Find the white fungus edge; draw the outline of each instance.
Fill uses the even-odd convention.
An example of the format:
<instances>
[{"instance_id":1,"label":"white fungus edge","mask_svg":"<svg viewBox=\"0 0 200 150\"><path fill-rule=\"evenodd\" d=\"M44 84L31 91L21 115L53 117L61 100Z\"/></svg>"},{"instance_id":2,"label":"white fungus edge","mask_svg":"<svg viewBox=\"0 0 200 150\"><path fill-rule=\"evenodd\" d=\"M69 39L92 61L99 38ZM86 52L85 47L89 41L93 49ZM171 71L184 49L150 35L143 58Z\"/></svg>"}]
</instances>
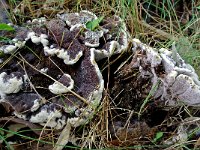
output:
<instances>
[{"instance_id":1,"label":"white fungus edge","mask_svg":"<svg viewBox=\"0 0 200 150\"><path fill-rule=\"evenodd\" d=\"M74 88L74 81L69 74L63 74L66 76L70 79L70 84L69 82L70 85L68 87L57 81L55 82L51 85L49 85L49 90L54 94L61 94L66 93L70 91Z\"/></svg>"}]
</instances>

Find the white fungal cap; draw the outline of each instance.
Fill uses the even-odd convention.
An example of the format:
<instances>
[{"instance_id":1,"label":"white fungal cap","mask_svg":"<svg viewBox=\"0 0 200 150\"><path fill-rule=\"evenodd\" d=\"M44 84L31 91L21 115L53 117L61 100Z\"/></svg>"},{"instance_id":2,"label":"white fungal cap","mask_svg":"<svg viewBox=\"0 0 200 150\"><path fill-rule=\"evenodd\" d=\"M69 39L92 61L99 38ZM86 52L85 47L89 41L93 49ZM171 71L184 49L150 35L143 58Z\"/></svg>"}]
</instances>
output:
<instances>
[{"instance_id":1,"label":"white fungal cap","mask_svg":"<svg viewBox=\"0 0 200 150\"><path fill-rule=\"evenodd\" d=\"M69 117L68 122L72 125L70 126L77 127L79 126L87 123L88 120L89 122L89 120L77 117L73 117L75 118L70 118Z\"/></svg>"},{"instance_id":2,"label":"white fungal cap","mask_svg":"<svg viewBox=\"0 0 200 150\"><path fill-rule=\"evenodd\" d=\"M67 25L71 27L77 24L83 24L83 25L89 21L94 20L92 19L97 19L97 16L93 13L86 10L82 10L82 11L79 12L81 13L70 13L60 14L62 15L58 14L57 13L57 17L66 22Z\"/></svg>"},{"instance_id":3,"label":"white fungal cap","mask_svg":"<svg viewBox=\"0 0 200 150\"><path fill-rule=\"evenodd\" d=\"M139 39L133 38L132 41L133 43L138 45L142 43L141 42Z\"/></svg>"},{"instance_id":4,"label":"white fungal cap","mask_svg":"<svg viewBox=\"0 0 200 150\"><path fill-rule=\"evenodd\" d=\"M59 50L57 53L57 57L61 58L62 59L63 59L65 64L70 65L75 64L80 58L83 54L82 50L81 52L80 50L77 55L76 55L74 59L71 59L69 55L68 56L68 51L63 49Z\"/></svg>"},{"instance_id":5,"label":"white fungal cap","mask_svg":"<svg viewBox=\"0 0 200 150\"><path fill-rule=\"evenodd\" d=\"M32 113L33 112L37 110L40 106L40 101L41 100L37 99L33 101L35 102L34 103L32 107L31 108Z\"/></svg>"},{"instance_id":6,"label":"white fungal cap","mask_svg":"<svg viewBox=\"0 0 200 150\"><path fill-rule=\"evenodd\" d=\"M49 86L49 90L54 94L61 94L66 93L73 89L74 87L74 81L69 74L65 74L60 78L64 78L66 79L65 82L67 82L67 85L63 85L66 83L63 83L59 82L59 80L55 82L51 85ZM66 81L67 80L69 81Z\"/></svg>"},{"instance_id":7,"label":"white fungal cap","mask_svg":"<svg viewBox=\"0 0 200 150\"><path fill-rule=\"evenodd\" d=\"M187 68L182 68L175 66L174 69L175 70L180 74L183 74L188 76L192 78L196 85L197 84L199 87L200 85L200 83L198 75L195 73L194 68L189 68L193 66L188 67L187 65Z\"/></svg>"},{"instance_id":8,"label":"white fungal cap","mask_svg":"<svg viewBox=\"0 0 200 150\"><path fill-rule=\"evenodd\" d=\"M27 41L28 40L33 36L35 36L35 32L28 32L27 37L25 40Z\"/></svg>"},{"instance_id":9,"label":"white fungal cap","mask_svg":"<svg viewBox=\"0 0 200 150\"><path fill-rule=\"evenodd\" d=\"M48 39L47 41L48 36L45 34L41 34L40 37L40 41L44 47L48 45L49 43Z\"/></svg>"},{"instance_id":10,"label":"white fungal cap","mask_svg":"<svg viewBox=\"0 0 200 150\"><path fill-rule=\"evenodd\" d=\"M38 18L37 20L36 18L32 20L33 24L35 22L38 22Z\"/></svg>"},{"instance_id":11,"label":"white fungal cap","mask_svg":"<svg viewBox=\"0 0 200 150\"><path fill-rule=\"evenodd\" d=\"M15 51L17 47L14 45L9 45L5 46L3 50L5 54L9 54Z\"/></svg>"},{"instance_id":12,"label":"white fungal cap","mask_svg":"<svg viewBox=\"0 0 200 150\"><path fill-rule=\"evenodd\" d=\"M69 61L70 57L68 54L67 50L62 49L58 51L57 57L58 57L64 60L65 61Z\"/></svg>"},{"instance_id":13,"label":"white fungal cap","mask_svg":"<svg viewBox=\"0 0 200 150\"><path fill-rule=\"evenodd\" d=\"M41 41L39 42L41 42L43 46L47 46L49 43L50 42L46 39L42 38L40 38Z\"/></svg>"},{"instance_id":14,"label":"white fungal cap","mask_svg":"<svg viewBox=\"0 0 200 150\"><path fill-rule=\"evenodd\" d=\"M186 75L180 74L176 79L174 83L170 89L172 93L173 96L178 97L179 100L191 106L192 105L200 105L200 87L194 83L193 79L190 77Z\"/></svg>"},{"instance_id":15,"label":"white fungal cap","mask_svg":"<svg viewBox=\"0 0 200 150\"><path fill-rule=\"evenodd\" d=\"M145 46L147 54L147 61L150 62L151 66L152 67L156 67L161 64L162 59L159 55L154 49L153 51L153 48L146 46Z\"/></svg>"},{"instance_id":16,"label":"white fungal cap","mask_svg":"<svg viewBox=\"0 0 200 150\"><path fill-rule=\"evenodd\" d=\"M14 111L14 115L18 117L19 118L26 120L27 120L26 115L20 113L16 111Z\"/></svg>"},{"instance_id":17,"label":"white fungal cap","mask_svg":"<svg viewBox=\"0 0 200 150\"><path fill-rule=\"evenodd\" d=\"M16 41L15 44L16 47L20 48L24 47L24 46L26 42L27 41Z\"/></svg>"},{"instance_id":18,"label":"white fungal cap","mask_svg":"<svg viewBox=\"0 0 200 150\"><path fill-rule=\"evenodd\" d=\"M40 17L42 18L37 18L36 20L36 18L32 20L32 23L42 23L46 21L46 18L44 17Z\"/></svg>"},{"instance_id":19,"label":"white fungal cap","mask_svg":"<svg viewBox=\"0 0 200 150\"><path fill-rule=\"evenodd\" d=\"M52 56L58 53L60 50L56 48L49 48L47 45L46 47L45 45L44 50L45 55L49 55Z\"/></svg>"},{"instance_id":20,"label":"white fungal cap","mask_svg":"<svg viewBox=\"0 0 200 150\"><path fill-rule=\"evenodd\" d=\"M82 13L83 13L91 15L93 18L94 16L94 20L95 19L99 18L93 13L87 10L83 10L79 12Z\"/></svg>"},{"instance_id":21,"label":"white fungal cap","mask_svg":"<svg viewBox=\"0 0 200 150\"><path fill-rule=\"evenodd\" d=\"M147 55L146 62L146 63L150 63L151 67L154 67L152 68L156 67L161 64L162 59L159 54L156 50L149 46L148 46L140 41L141 40L136 39L132 39L133 48L132 49L133 51L137 50L138 47L142 50L146 52L146 57Z\"/></svg>"},{"instance_id":22,"label":"white fungal cap","mask_svg":"<svg viewBox=\"0 0 200 150\"><path fill-rule=\"evenodd\" d=\"M13 42L15 43L19 40L16 38L12 39Z\"/></svg>"},{"instance_id":23,"label":"white fungal cap","mask_svg":"<svg viewBox=\"0 0 200 150\"><path fill-rule=\"evenodd\" d=\"M139 39L133 38L132 41L133 46L132 50L135 51L141 44L142 43Z\"/></svg>"},{"instance_id":24,"label":"white fungal cap","mask_svg":"<svg viewBox=\"0 0 200 150\"><path fill-rule=\"evenodd\" d=\"M44 126L50 127L58 129L64 128L62 127L65 125L66 121L65 116L63 116L61 112L55 109L53 110L48 110L47 108L43 108L42 110L35 115L32 115L29 121L33 123L38 123Z\"/></svg>"},{"instance_id":25,"label":"white fungal cap","mask_svg":"<svg viewBox=\"0 0 200 150\"><path fill-rule=\"evenodd\" d=\"M47 39L49 37L45 34L41 34L40 37L40 38Z\"/></svg>"},{"instance_id":26,"label":"white fungal cap","mask_svg":"<svg viewBox=\"0 0 200 150\"><path fill-rule=\"evenodd\" d=\"M89 31L89 30L85 32L85 45L89 47L98 47L100 43L99 44L99 40L103 35L103 31Z\"/></svg>"},{"instance_id":27,"label":"white fungal cap","mask_svg":"<svg viewBox=\"0 0 200 150\"><path fill-rule=\"evenodd\" d=\"M169 49L162 48L158 50L160 51L159 52L164 54L168 56L172 56L172 51L167 50Z\"/></svg>"},{"instance_id":28,"label":"white fungal cap","mask_svg":"<svg viewBox=\"0 0 200 150\"><path fill-rule=\"evenodd\" d=\"M35 36L31 36L31 40L33 43L38 44L42 41L41 40L38 36L33 35Z\"/></svg>"},{"instance_id":29,"label":"white fungal cap","mask_svg":"<svg viewBox=\"0 0 200 150\"><path fill-rule=\"evenodd\" d=\"M92 44L89 42L85 42L85 45L89 47L98 47L99 45L99 43Z\"/></svg>"},{"instance_id":30,"label":"white fungal cap","mask_svg":"<svg viewBox=\"0 0 200 150\"><path fill-rule=\"evenodd\" d=\"M76 24L72 26L71 25L70 31L74 31L76 29L86 28L87 27L83 24Z\"/></svg>"},{"instance_id":31,"label":"white fungal cap","mask_svg":"<svg viewBox=\"0 0 200 150\"><path fill-rule=\"evenodd\" d=\"M166 55L162 53L160 55L162 59L162 63L164 67L166 73L169 73L174 70L175 64L174 64L172 59L171 59Z\"/></svg>"},{"instance_id":32,"label":"white fungal cap","mask_svg":"<svg viewBox=\"0 0 200 150\"><path fill-rule=\"evenodd\" d=\"M2 72L0 75L0 93L8 94L12 93L16 93L20 91L21 88L23 83L23 79L20 77L21 78L14 76L16 75L12 74L8 76L6 72Z\"/></svg>"},{"instance_id":33,"label":"white fungal cap","mask_svg":"<svg viewBox=\"0 0 200 150\"><path fill-rule=\"evenodd\" d=\"M61 20L65 21L65 22L68 26L72 26L78 23L80 23L80 18L79 13L65 13L63 14L59 15L61 14L57 14L58 18L62 19Z\"/></svg>"},{"instance_id":34,"label":"white fungal cap","mask_svg":"<svg viewBox=\"0 0 200 150\"><path fill-rule=\"evenodd\" d=\"M46 73L48 73L46 72L50 69L47 68L44 68L40 69L41 72Z\"/></svg>"},{"instance_id":35,"label":"white fungal cap","mask_svg":"<svg viewBox=\"0 0 200 150\"><path fill-rule=\"evenodd\" d=\"M168 74L167 75L165 78L165 80L168 85L169 86L170 86L174 83L176 78L178 74L178 72L176 71L172 71Z\"/></svg>"},{"instance_id":36,"label":"white fungal cap","mask_svg":"<svg viewBox=\"0 0 200 150\"><path fill-rule=\"evenodd\" d=\"M112 56L117 48L119 47L119 43L116 41L111 41L108 49L94 49L93 47L95 54L95 60L98 61L104 58Z\"/></svg>"}]
</instances>

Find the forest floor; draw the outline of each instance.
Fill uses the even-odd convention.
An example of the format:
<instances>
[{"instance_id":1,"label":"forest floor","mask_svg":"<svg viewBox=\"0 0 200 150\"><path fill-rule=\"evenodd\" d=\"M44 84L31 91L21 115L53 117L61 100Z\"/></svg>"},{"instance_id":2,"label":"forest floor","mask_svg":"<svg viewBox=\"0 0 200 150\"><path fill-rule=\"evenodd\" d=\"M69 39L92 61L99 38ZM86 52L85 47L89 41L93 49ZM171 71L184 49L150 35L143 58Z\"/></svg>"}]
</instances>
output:
<instances>
[{"instance_id":1,"label":"forest floor","mask_svg":"<svg viewBox=\"0 0 200 150\"><path fill-rule=\"evenodd\" d=\"M166 109L156 106L155 101L145 101L148 95L143 96L143 100L138 100L134 95L136 91L132 89L135 82L134 77L129 78L132 72L126 73L126 67L121 69L124 74L116 73L121 63L130 64L129 58L132 53L126 53L121 55L117 55L107 60L103 60L98 63L105 81L105 86L102 101L92 120L88 124L72 129L78 139L75 146L72 141L66 145L64 149L133 149L156 150L173 150L177 149L184 150L200 149L200 121L191 126L187 124L189 117L199 119L200 112L198 108L189 107L185 105ZM158 49L163 48L170 49L175 41L177 51L185 61L193 66L199 76L200 74L200 2L197 0L122 0L118 1L112 0L78 0L76 1L70 0L3 0L0 3L0 22L7 23L11 21L15 24L21 25L28 20L30 20L44 16L49 19L54 18L57 13L68 12L78 12L82 10L88 10L94 13L98 16L111 16L115 14L121 17L125 22L132 38L140 39L144 43ZM11 107L0 104L0 149L10 149L19 150L23 149L32 150L39 149L48 150L53 148L61 132L60 130L44 129L39 125L30 123L13 117L11 111ZM179 135L179 130L182 126L186 131L192 128L187 134L187 140L177 142L172 140L175 135ZM34 128L42 128L37 130L33 132ZM185 123L187 127L179 125ZM135 85L136 89L141 85ZM42 80L38 80L37 82L42 82Z\"/></svg>"}]
</instances>

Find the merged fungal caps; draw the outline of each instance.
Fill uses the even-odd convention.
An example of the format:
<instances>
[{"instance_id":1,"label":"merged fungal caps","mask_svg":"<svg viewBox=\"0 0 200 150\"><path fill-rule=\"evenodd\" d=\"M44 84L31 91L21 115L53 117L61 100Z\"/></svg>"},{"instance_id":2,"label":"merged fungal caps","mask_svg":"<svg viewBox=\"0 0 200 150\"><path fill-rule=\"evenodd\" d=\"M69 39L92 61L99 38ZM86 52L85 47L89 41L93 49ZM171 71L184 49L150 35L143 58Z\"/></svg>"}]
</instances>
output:
<instances>
[{"instance_id":1,"label":"merged fungal caps","mask_svg":"<svg viewBox=\"0 0 200 150\"><path fill-rule=\"evenodd\" d=\"M94 13L87 11L82 11L78 13L70 13L60 14L55 18L48 21L44 18L39 19L35 19L24 24L24 27L14 26L16 32L10 35L12 42L6 43L0 43L0 50L6 55L2 58L2 62L11 55L17 52L13 59L0 70L0 90L1 98L0 102L7 102L13 107L15 115L20 118L49 127L60 129L66 124L67 120L75 127L88 122L87 119L92 117L96 108L99 104L102 97L104 86L104 81L96 61L106 57L110 57L112 54L116 54L126 50L128 46L128 33L122 20L118 17L104 19L99 26L93 32L86 28L86 23L98 18ZM119 35L114 33L109 29L114 29ZM12 69L17 71L19 74L12 72ZM114 23L110 22L111 19Z\"/></svg>"},{"instance_id":2,"label":"merged fungal caps","mask_svg":"<svg viewBox=\"0 0 200 150\"><path fill-rule=\"evenodd\" d=\"M195 72L194 68L188 64L187 65L177 52L176 54L176 60L173 56L173 52L163 48L159 50L154 49L142 43L137 39L132 39L133 45L132 50L136 52L136 54L145 52L145 56L135 56L137 60L134 59L134 66L140 67L140 74L145 74L145 67L148 67L149 72L149 76L151 76L151 83L153 87L159 83L159 85L154 93L153 97L160 100L160 101L165 103L165 106L177 106L183 103L190 106L199 106L200 102L200 87L198 75ZM160 69L162 72L157 71Z\"/></svg>"},{"instance_id":3,"label":"merged fungal caps","mask_svg":"<svg viewBox=\"0 0 200 150\"><path fill-rule=\"evenodd\" d=\"M129 46L130 41L132 44L132 50L134 54L132 62L126 67L130 70L137 68L139 70L138 79L150 79L149 83L151 88L157 85L157 89L153 94L153 99L158 99L167 106L171 106L180 102L186 103L188 105L199 105L200 101L200 83L198 77L193 68L184 62L181 57L177 54L178 62L173 58L172 52L166 49L157 50L144 44L137 39L131 39L125 24L120 17L116 16L109 17L105 17L96 29L92 31L85 26L87 22L98 18L94 13L87 11L82 11L78 13L72 13L58 14L57 17L48 21L45 18L37 19L25 23L24 27L14 26L16 32L9 35L11 42L0 42L0 49L5 55L0 62L1 65L9 56L13 56L13 59L3 65L0 71L0 102L7 102L13 107L15 115L20 118L49 127L59 129L63 128L67 121L71 123L71 125L75 127L88 122L88 118L92 117L101 100L104 87L104 80L97 63L101 59L125 52ZM7 34L1 33L5 36Z\"/></svg>"}]
</instances>

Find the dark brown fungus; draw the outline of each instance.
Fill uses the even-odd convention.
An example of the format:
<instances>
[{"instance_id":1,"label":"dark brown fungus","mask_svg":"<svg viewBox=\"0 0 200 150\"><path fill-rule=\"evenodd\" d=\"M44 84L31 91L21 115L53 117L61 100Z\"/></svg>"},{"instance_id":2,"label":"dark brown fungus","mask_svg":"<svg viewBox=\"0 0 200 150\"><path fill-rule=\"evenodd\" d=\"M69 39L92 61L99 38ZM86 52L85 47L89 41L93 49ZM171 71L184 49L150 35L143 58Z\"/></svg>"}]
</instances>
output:
<instances>
[{"instance_id":1,"label":"dark brown fungus","mask_svg":"<svg viewBox=\"0 0 200 150\"><path fill-rule=\"evenodd\" d=\"M0 49L8 54L9 54L23 47L25 49L24 45L28 45L29 49L33 49L31 56L31 60L27 58L29 51L25 51L19 52L10 64L11 65L17 62L19 60L19 65L15 65L15 70L21 71L18 77L11 73L12 78L6 79L8 80L4 82L9 65L5 65L1 70L0 79L1 84L0 87L1 101L4 101L10 104L13 108L16 116L34 123L37 123L51 127L62 128L68 119L73 126L78 126L88 121L87 118L93 115L95 109L100 102L104 86L104 81L98 66L95 61L95 49L90 49L85 42L93 35L82 36L86 33L93 32L86 29L84 25L89 21L97 18L93 13L86 11L81 11L80 14L76 13L74 17L70 14L66 14L54 19L47 21L44 19L38 19L28 22L27 24L29 28L16 27L17 31L15 35L12 35L13 43L9 45L2 45ZM80 34L81 29L72 27L78 23L83 25L84 30L82 30L83 34ZM100 39L103 35L103 31L95 32L93 33L98 35L101 33ZM29 89L28 90L24 88L25 84L29 84ZM92 40L96 40L99 41L98 37L93 37ZM51 57L55 62L50 62L49 57ZM65 66L59 59L64 59ZM69 26L74 28L74 30L68 30ZM25 65L24 70L20 67ZM43 47L43 54L40 52ZM55 71L58 75L53 75ZM58 67L62 65L62 69ZM21 62L19 59L21 56ZM49 99L45 99L46 96Z\"/></svg>"}]
</instances>

